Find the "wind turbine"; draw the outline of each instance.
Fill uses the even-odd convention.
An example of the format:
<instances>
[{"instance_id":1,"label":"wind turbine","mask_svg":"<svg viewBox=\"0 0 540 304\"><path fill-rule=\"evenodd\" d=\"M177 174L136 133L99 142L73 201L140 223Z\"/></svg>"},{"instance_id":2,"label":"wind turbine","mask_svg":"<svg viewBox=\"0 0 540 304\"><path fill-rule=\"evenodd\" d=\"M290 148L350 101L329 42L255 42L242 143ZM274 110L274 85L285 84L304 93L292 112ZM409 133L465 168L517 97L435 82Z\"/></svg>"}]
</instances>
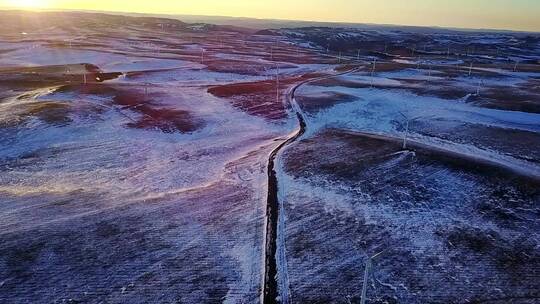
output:
<instances>
[{"instance_id":1,"label":"wind turbine","mask_svg":"<svg viewBox=\"0 0 540 304\"><path fill-rule=\"evenodd\" d=\"M410 119L408 117L401 113L405 118L406 120L406 129L404 134L403 143L403 150L406 150L407 148L408 132L409 134Z\"/></svg>"},{"instance_id":2,"label":"wind turbine","mask_svg":"<svg viewBox=\"0 0 540 304\"><path fill-rule=\"evenodd\" d=\"M406 128L404 133L403 142L403 150L407 149L408 137L410 127L410 123L420 119L423 118L428 119L434 117L432 116L419 116L412 118L402 112L398 112L405 120L406 125L405 126Z\"/></svg>"},{"instance_id":3,"label":"wind turbine","mask_svg":"<svg viewBox=\"0 0 540 304\"><path fill-rule=\"evenodd\" d=\"M406 150L407 146L407 142L408 138L409 128L411 119L409 119L409 116L404 114L403 112L397 112L405 119L406 125L406 127L405 132L403 138L403 144L402 149L405 150Z\"/></svg>"},{"instance_id":4,"label":"wind turbine","mask_svg":"<svg viewBox=\"0 0 540 304\"><path fill-rule=\"evenodd\" d=\"M478 80L478 82L476 92L476 96L480 96L480 92L482 81L483 80Z\"/></svg>"},{"instance_id":5,"label":"wind turbine","mask_svg":"<svg viewBox=\"0 0 540 304\"><path fill-rule=\"evenodd\" d=\"M372 89L373 85L373 80L376 67L377 58L374 58L373 64L371 72L370 82L370 86Z\"/></svg>"},{"instance_id":6,"label":"wind turbine","mask_svg":"<svg viewBox=\"0 0 540 304\"><path fill-rule=\"evenodd\" d=\"M374 74L376 67L377 58L374 58L373 64L371 72L370 83L370 87L373 88L373 82Z\"/></svg>"},{"instance_id":7,"label":"wind turbine","mask_svg":"<svg viewBox=\"0 0 540 304\"><path fill-rule=\"evenodd\" d=\"M276 74L276 102L279 103L280 99L279 84L279 73L280 75L279 65L277 65Z\"/></svg>"},{"instance_id":8,"label":"wind turbine","mask_svg":"<svg viewBox=\"0 0 540 304\"><path fill-rule=\"evenodd\" d=\"M263 65L264 73L266 80L271 80L271 74L268 73L268 71L267 67Z\"/></svg>"},{"instance_id":9,"label":"wind turbine","mask_svg":"<svg viewBox=\"0 0 540 304\"><path fill-rule=\"evenodd\" d=\"M362 290L361 297L361 304L365 304L366 302L367 288L369 275L372 265L372 261L383 253L385 251L382 251L370 257L368 257L366 262L364 274Z\"/></svg>"},{"instance_id":10,"label":"wind turbine","mask_svg":"<svg viewBox=\"0 0 540 304\"><path fill-rule=\"evenodd\" d=\"M201 64L204 64L204 57L205 49L203 48L201 48Z\"/></svg>"}]
</instances>

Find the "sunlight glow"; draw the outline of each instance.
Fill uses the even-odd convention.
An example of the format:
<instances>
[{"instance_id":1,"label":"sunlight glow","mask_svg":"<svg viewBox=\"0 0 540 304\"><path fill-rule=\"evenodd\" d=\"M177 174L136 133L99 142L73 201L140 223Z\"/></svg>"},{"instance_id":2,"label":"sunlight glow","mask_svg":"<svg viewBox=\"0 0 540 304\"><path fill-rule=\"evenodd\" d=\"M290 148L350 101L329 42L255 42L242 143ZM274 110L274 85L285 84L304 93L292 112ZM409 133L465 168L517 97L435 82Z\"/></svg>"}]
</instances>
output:
<instances>
[{"instance_id":1,"label":"sunlight glow","mask_svg":"<svg viewBox=\"0 0 540 304\"><path fill-rule=\"evenodd\" d=\"M424 0L305 0L196 0L78 0L0 0L0 7L7 7L27 9L54 9L87 10L160 14L177 14L227 16L298 20L326 21L433 26L506 29L540 31L540 0L460 0L446 1Z\"/></svg>"},{"instance_id":2,"label":"sunlight glow","mask_svg":"<svg viewBox=\"0 0 540 304\"><path fill-rule=\"evenodd\" d=\"M46 0L9 0L8 2L10 6L16 7L27 8L44 8L48 6L48 1Z\"/></svg>"}]
</instances>

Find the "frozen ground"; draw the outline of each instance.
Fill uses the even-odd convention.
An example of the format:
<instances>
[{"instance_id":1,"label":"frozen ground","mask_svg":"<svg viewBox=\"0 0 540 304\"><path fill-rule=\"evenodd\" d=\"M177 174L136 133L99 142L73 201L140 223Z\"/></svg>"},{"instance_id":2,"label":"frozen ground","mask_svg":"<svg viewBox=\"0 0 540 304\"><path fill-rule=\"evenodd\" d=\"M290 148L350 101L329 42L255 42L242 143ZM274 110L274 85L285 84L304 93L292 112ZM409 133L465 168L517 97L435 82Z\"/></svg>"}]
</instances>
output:
<instances>
[{"instance_id":1,"label":"frozen ground","mask_svg":"<svg viewBox=\"0 0 540 304\"><path fill-rule=\"evenodd\" d=\"M430 58L403 60L379 59L358 72L309 83L299 88L295 97L304 113L307 127L302 139L284 150L280 159L281 245L281 254L286 257L281 269L282 292L288 303L358 303L363 284L364 268L368 257L381 253L373 262L373 269L368 278L368 303L538 303L540 299L540 237L539 233L540 173L540 120L536 82L540 74L539 65L528 65L521 70L503 63L485 63L500 67L486 69L467 66L452 59L441 59L435 65Z\"/></svg>"},{"instance_id":2,"label":"frozen ground","mask_svg":"<svg viewBox=\"0 0 540 304\"><path fill-rule=\"evenodd\" d=\"M383 252L375 261L368 283L369 303L537 303L540 265L538 213L538 182L517 178L493 168L472 163L470 159L461 159L449 154L434 152L422 146L412 144L409 151L403 151L399 141L367 136L361 133L330 129L303 140L286 151L283 157L282 188L281 194L284 205L286 251L290 301L294 303L337 303L358 302L363 280L363 273L366 257Z\"/></svg>"},{"instance_id":3,"label":"frozen ground","mask_svg":"<svg viewBox=\"0 0 540 304\"><path fill-rule=\"evenodd\" d=\"M252 115L234 101L238 92L232 91L223 99L208 92L211 87L270 80L277 66L288 66L289 70L280 72L282 93L303 74L319 70L320 66L296 61L309 61L318 56L296 51L294 46L284 44L271 37L260 37L221 28L194 31L180 22L170 20L109 17L102 15L56 15L49 17L31 14L25 19L5 13L3 22L10 25L20 22L22 28L1 30L0 87L0 255L0 303L254 303L260 299L264 264L264 245L268 155L295 126L296 122L287 116L287 104L275 98L275 86L266 107ZM267 45L272 45L276 58L272 60ZM47 32L31 25L49 25ZM274 116L272 110L284 115Z\"/></svg>"},{"instance_id":4,"label":"frozen ground","mask_svg":"<svg viewBox=\"0 0 540 304\"><path fill-rule=\"evenodd\" d=\"M308 109L308 134L314 134L329 126L374 133L403 137L408 125L408 137L458 152L482 156L515 168L523 173L538 177L540 173L538 165L539 157L537 153L540 140L540 115L536 113L487 108L473 102L469 102L463 98L453 99L418 93L417 88L428 89L432 86L431 79L420 78L413 86L403 85L397 78L403 77L403 72L398 73L397 77L387 72L370 76L366 76L354 74L337 78L330 81L317 82L302 87L298 93L298 99L302 106ZM333 95L338 103L329 108L324 103L325 98L329 100L328 95ZM461 80L461 86L467 86L474 81L469 78ZM514 88L510 81L508 90ZM503 101L513 102L502 97ZM451 83L457 80L445 80ZM452 88L458 85L447 85ZM536 103L536 99L531 100Z\"/></svg>"}]
</instances>

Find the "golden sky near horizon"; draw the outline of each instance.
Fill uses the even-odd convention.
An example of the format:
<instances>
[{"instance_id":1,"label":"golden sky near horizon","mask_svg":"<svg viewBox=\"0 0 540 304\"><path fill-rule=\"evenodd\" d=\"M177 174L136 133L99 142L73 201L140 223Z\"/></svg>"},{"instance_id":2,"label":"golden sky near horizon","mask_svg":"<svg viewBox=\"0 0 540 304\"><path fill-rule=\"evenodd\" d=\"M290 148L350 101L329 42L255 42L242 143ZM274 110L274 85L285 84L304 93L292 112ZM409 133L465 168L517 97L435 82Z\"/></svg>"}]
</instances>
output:
<instances>
[{"instance_id":1,"label":"golden sky near horizon","mask_svg":"<svg viewBox=\"0 0 540 304\"><path fill-rule=\"evenodd\" d=\"M35 9L74 9L153 13L207 15L300 20L351 22L389 24L440 26L470 28L487 28L540 31L540 0L454 0L450 1L430 0L267 0L138 0L0 0L0 7L26 8Z\"/></svg>"}]
</instances>

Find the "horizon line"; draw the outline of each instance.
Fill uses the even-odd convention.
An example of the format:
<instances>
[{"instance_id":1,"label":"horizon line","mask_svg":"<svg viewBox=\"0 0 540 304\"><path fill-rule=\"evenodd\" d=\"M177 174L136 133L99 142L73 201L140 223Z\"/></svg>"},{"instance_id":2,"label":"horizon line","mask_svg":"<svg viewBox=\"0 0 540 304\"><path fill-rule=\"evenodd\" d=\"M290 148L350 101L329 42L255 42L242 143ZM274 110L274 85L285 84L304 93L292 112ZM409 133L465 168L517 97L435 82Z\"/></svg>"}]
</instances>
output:
<instances>
[{"instance_id":1,"label":"horizon line","mask_svg":"<svg viewBox=\"0 0 540 304\"><path fill-rule=\"evenodd\" d=\"M0 6L0 10L5 11L50 12L70 12L93 13L97 13L123 15L143 15L162 16L179 17L183 16L200 17L221 18L244 19L249 20L266 21L289 22L307 23L355 25L363 25L387 27L403 27L416 28L437 29L441 29L459 31L475 31L479 32L483 31L496 32L506 32L521 33L540 34L540 30L511 29L497 28L472 28L455 26L435 25L415 24L371 23L365 22L343 21L323 21L317 20L295 19L269 18L240 16L212 15L184 14L180 13L163 13L108 10L73 9L65 8L27 8L4 6L5 7ZM225 25L236 26L233 24L222 24ZM177 18L167 18L178 20Z\"/></svg>"}]
</instances>

